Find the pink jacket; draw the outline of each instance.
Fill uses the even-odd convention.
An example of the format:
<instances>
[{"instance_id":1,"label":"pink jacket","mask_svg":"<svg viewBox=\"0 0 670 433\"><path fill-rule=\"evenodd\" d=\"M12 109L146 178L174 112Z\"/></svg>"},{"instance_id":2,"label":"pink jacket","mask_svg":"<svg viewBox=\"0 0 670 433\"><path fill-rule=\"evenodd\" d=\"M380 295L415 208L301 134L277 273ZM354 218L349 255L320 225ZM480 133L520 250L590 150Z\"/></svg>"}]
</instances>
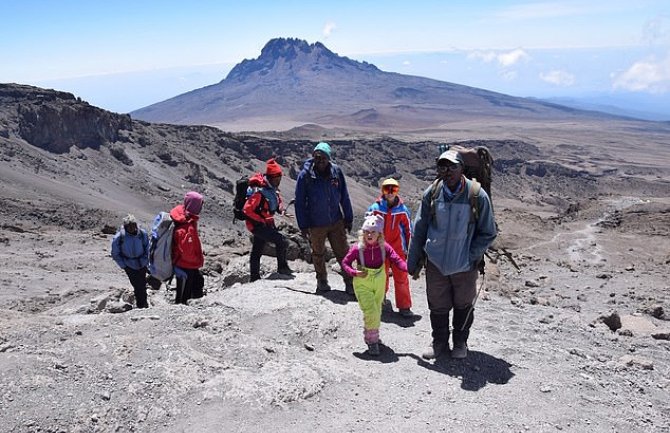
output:
<instances>
[{"instance_id":1,"label":"pink jacket","mask_svg":"<svg viewBox=\"0 0 670 433\"><path fill-rule=\"evenodd\" d=\"M365 245L363 252L363 258L366 268L377 269L382 267L383 265L381 250L380 246L378 244L371 247ZM350 249L342 261L342 268L350 276L356 276L356 270L352 266L354 261L359 261L359 243L355 243ZM386 258L396 265L401 270L406 272L407 268L406 261L401 258L396 252L391 245L385 243Z\"/></svg>"}]
</instances>

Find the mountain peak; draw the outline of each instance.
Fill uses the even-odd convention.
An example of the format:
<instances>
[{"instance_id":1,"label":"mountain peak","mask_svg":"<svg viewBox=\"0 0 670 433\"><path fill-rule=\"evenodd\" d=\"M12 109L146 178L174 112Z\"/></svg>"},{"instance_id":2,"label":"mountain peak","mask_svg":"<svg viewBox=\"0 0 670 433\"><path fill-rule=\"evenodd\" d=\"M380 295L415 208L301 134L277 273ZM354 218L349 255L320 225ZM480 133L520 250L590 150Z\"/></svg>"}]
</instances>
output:
<instances>
[{"instance_id":1,"label":"mountain peak","mask_svg":"<svg viewBox=\"0 0 670 433\"><path fill-rule=\"evenodd\" d=\"M310 45L307 41L296 38L273 38L262 48L260 57L251 60L245 59L231 70L225 80L234 81L244 81L256 74L263 76L280 69L293 72L308 69L315 71L323 69L329 69L335 66L342 68L354 68L360 70L379 71L375 66L364 62L358 62L335 54L319 41Z\"/></svg>"}]
</instances>

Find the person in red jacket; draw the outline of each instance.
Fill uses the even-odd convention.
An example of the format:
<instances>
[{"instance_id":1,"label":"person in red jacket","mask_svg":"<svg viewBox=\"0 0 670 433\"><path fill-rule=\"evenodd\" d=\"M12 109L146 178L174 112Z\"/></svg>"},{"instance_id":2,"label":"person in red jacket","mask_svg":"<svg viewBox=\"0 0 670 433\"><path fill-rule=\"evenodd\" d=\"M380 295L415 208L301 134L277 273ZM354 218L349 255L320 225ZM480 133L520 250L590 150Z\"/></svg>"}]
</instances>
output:
<instances>
[{"instance_id":1,"label":"person in red jacket","mask_svg":"<svg viewBox=\"0 0 670 433\"><path fill-rule=\"evenodd\" d=\"M183 203L173 208L170 212L170 216L175 224L172 245L172 260L177 280L176 298L175 303L186 304L189 299L203 297L204 280L199 270L204 265L204 256L197 228L197 224L203 204L203 196L197 192L191 191L185 194Z\"/></svg>"},{"instance_id":2,"label":"person in red jacket","mask_svg":"<svg viewBox=\"0 0 670 433\"><path fill-rule=\"evenodd\" d=\"M384 217L384 238L393 248L402 259L406 260L408 250L411 237L411 231L410 212L398 194L400 186L398 181L390 177L382 182L380 197L368 208L368 212ZM387 260L386 265L386 293L389 289L389 270L391 270L394 282L394 289L396 305L401 316L409 318L415 316L411 309L412 303L409 282L408 273ZM391 301L384 298L384 309L392 309Z\"/></svg>"},{"instance_id":3,"label":"person in red jacket","mask_svg":"<svg viewBox=\"0 0 670 433\"><path fill-rule=\"evenodd\" d=\"M287 256L287 243L285 238L278 230L275 225L274 218L275 213L285 214L282 198L278 189L282 179L282 168L273 158L267 161L265 174L258 173L251 177L249 181L248 197L243 208L246 219L246 227L253 235L253 242L250 257L250 282L260 279L260 260L265 244L269 242L275 245L277 261L277 273L285 275L292 275L292 270L288 267Z\"/></svg>"}]
</instances>

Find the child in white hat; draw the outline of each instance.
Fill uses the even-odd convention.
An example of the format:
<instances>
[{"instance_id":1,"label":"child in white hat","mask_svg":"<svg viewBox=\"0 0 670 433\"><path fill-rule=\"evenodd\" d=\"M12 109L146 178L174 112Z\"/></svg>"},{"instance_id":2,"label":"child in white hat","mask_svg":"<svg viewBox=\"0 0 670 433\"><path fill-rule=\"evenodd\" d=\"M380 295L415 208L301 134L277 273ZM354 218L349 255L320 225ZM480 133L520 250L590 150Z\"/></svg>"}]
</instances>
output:
<instances>
[{"instance_id":1,"label":"child in white hat","mask_svg":"<svg viewBox=\"0 0 670 433\"><path fill-rule=\"evenodd\" d=\"M384 218L379 215L367 214L359 234L359 241L352 246L342 262L342 269L353 278L354 291L360 307L363 313L364 323L364 340L368 347L368 355L376 356L380 355L379 341L379 330L381 321L382 303L385 296L386 276L384 264L386 257L401 270L407 271L406 261L401 258L391 246L385 243L383 235L384 227ZM356 270L352 267L354 260L358 262Z\"/></svg>"}]
</instances>

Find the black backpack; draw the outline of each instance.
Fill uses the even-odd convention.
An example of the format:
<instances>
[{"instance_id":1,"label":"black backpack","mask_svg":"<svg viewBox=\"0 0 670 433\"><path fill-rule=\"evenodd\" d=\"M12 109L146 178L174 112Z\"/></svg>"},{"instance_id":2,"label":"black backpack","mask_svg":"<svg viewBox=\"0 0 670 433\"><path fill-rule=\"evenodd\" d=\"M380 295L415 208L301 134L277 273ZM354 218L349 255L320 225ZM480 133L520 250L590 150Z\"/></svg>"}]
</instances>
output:
<instances>
[{"instance_id":1,"label":"black backpack","mask_svg":"<svg viewBox=\"0 0 670 433\"><path fill-rule=\"evenodd\" d=\"M238 220L243 221L249 219L243 211L244 206L247 200L254 192L259 190L259 188L249 184L250 177L243 176L235 182L235 196L233 202L233 222ZM255 211L256 213L260 213L265 197L263 195L261 201Z\"/></svg>"},{"instance_id":2,"label":"black backpack","mask_svg":"<svg viewBox=\"0 0 670 433\"><path fill-rule=\"evenodd\" d=\"M247 194L249 186L249 179L246 175L236 181L235 188L235 194L233 202L233 220L234 222L238 220L245 221L247 218L243 211L244 206L248 197Z\"/></svg>"}]
</instances>

